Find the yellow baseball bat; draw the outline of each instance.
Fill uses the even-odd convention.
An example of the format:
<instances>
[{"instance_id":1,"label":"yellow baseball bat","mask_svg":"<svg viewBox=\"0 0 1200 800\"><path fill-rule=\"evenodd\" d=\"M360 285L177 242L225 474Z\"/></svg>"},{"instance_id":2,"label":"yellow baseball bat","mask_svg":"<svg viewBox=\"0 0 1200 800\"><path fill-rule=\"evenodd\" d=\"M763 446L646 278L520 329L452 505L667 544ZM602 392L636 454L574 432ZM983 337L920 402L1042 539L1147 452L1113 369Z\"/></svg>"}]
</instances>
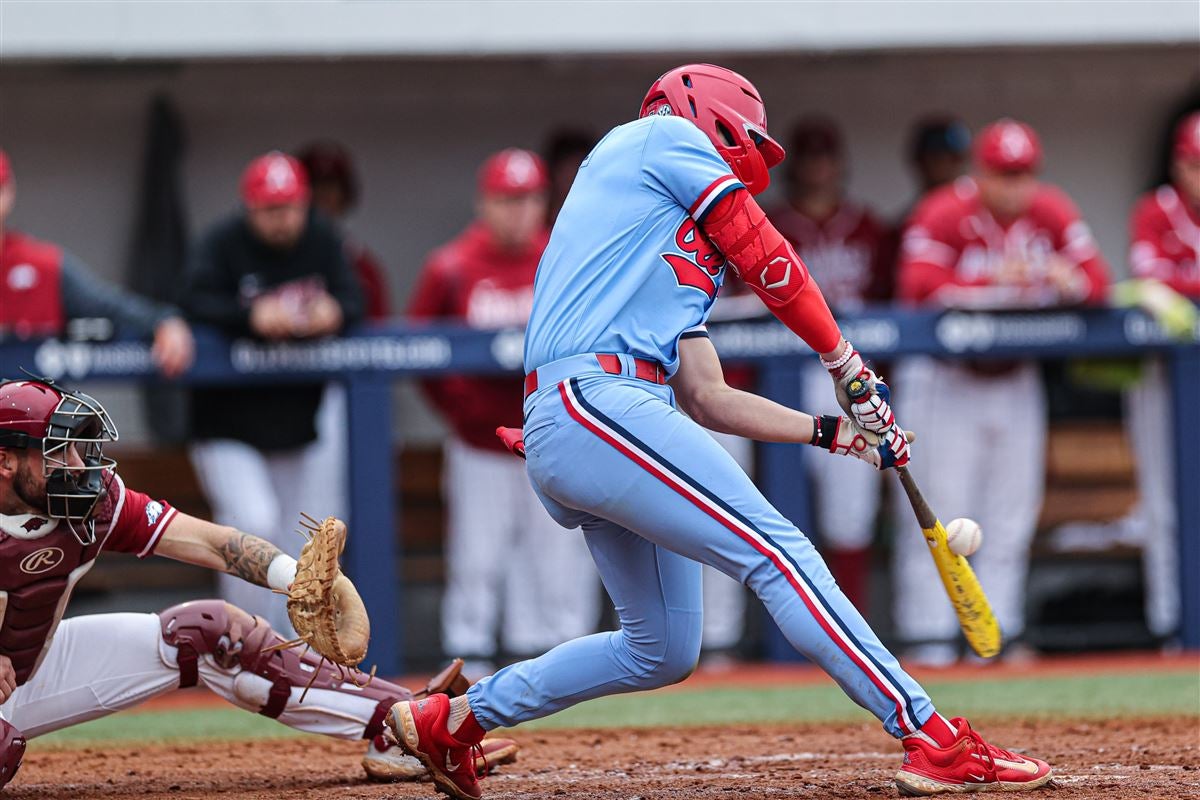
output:
<instances>
[{"instance_id":1,"label":"yellow baseball bat","mask_svg":"<svg viewBox=\"0 0 1200 800\"><path fill-rule=\"evenodd\" d=\"M906 467L896 467L896 472L913 509L947 594L952 603L967 642L980 657L989 658L1000 653L1002 642L1001 631L986 595L965 557L953 553L949 548L945 529L923 496L913 477Z\"/></svg>"},{"instance_id":2,"label":"yellow baseball bat","mask_svg":"<svg viewBox=\"0 0 1200 800\"><path fill-rule=\"evenodd\" d=\"M946 530L921 492L914 478L906 467L896 467L895 471L912 507L946 592L952 603L967 642L980 657L989 658L999 654L1002 644L1002 634L989 602L974 572L965 558L949 550ZM869 390L864 383L856 379L848 385L847 392L852 400L862 396Z\"/></svg>"}]
</instances>

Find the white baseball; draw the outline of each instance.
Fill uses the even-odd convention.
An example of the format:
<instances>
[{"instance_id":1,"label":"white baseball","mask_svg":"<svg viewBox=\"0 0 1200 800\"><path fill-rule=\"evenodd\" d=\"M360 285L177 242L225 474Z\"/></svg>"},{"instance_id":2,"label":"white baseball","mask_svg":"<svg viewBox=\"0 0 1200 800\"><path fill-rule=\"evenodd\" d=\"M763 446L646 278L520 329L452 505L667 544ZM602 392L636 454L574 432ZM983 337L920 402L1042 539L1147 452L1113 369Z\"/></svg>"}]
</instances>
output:
<instances>
[{"instance_id":1,"label":"white baseball","mask_svg":"<svg viewBox=\"0 0 1200 800\"><path fill-rule=\"evenodd\" d=\"M949 548L953 553L963 556L969 556L975 553L982 543L982 531L980 525L974 520L967 518L956 518L946 525L947 541Z\"/></svg>"}]
</instances>

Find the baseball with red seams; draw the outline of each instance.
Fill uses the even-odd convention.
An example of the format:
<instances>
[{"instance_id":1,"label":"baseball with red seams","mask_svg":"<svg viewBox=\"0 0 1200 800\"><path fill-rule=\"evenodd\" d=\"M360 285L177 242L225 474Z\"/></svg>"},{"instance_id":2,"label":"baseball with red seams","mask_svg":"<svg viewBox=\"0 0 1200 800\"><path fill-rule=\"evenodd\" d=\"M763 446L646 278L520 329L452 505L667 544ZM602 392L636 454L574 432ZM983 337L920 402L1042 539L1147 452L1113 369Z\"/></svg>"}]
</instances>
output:
<instances>
[{"instance_id":1,"label":"baseball with red seams","mask_svg":"<svg viewBox=\"0 0 1200 800\"><path fill-rule=\"evenodd\" d=\"M977 522L968 518L955 518L946 527L948 547L953 553L963 556L969 556L975 553L982 543L982 530Z\"/></svg>"}]
</instances>

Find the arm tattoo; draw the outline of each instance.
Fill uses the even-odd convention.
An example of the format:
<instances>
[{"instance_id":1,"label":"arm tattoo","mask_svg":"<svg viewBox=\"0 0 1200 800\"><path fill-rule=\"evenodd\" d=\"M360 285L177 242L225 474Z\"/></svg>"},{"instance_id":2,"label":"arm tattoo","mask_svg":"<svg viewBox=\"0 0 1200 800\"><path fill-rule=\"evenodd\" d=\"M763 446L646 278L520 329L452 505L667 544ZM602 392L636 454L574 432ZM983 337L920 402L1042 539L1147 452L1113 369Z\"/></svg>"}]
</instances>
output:
<instances>
[{"instance_id":1,"label":"arm tattoo","mask_svg":"<svg viewBox=\"0 0 1200 800\"><path fill-rule=\"evenodd\" d=\"M218 548L218 553L225 563L225 571L256 585L266 587L268 567L277 555L283 552L272 544L256 536L240 532L237 532Z\"/></svg>"}]
</instances>

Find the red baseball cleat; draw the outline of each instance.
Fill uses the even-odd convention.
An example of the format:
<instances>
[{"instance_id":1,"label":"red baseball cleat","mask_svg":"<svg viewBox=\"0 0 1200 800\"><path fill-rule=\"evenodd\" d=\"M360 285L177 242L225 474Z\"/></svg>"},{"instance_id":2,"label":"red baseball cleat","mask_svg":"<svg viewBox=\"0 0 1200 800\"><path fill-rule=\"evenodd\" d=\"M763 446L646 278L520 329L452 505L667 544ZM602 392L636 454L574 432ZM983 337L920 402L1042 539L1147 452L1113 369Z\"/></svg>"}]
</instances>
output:
<instances>
[{"instance_id":1,"label":"red baseball cleat","mask_svg":"<svg viewBox=\"0 0 1200 800\"><path fill-rule=\"evenodd\" d=\"M378 782L389 782L431 780L430 775L424 764L408 754L388 736L380 734L372 739L362 760L362 765L370 780ZM476 773L481 776L489 774L497 767L515 762L519 749L517 742L504 738L488 738L481 742L475 758Z\"/></svg>"},{"instance_id":2,"label":"red baseball cleat","mask_svg":"<svg viewBox=\"0 0 1200 800\"><path fill-rule=\"evenodd\" d=\"M449 699L446 695L436 694L418 701L396 703L387 714L386 721L404 751L420 760L426 767L438 790L458 800L479 800L482 796L476 766L477 751L481 751L481 746L461 743L448 732Z\"/></svg>"},{"instance_id":3,"label":"red baseball cleat","mask_svg":"<svg viewBox=\"0 0 1200 800\"><path fill-rule=\"evenodd\" d=\"M901 795L914 796L981 791L1022 791L1042 787L1052 779L1052 770L1046 762L1012 753L989 744L962 718L953 718L950 722L957 732L957 739L951 747L942 749L920 734L907 736L902 740L905 751L903 766L894 778Z\"/></svg>"}]
</instances>

